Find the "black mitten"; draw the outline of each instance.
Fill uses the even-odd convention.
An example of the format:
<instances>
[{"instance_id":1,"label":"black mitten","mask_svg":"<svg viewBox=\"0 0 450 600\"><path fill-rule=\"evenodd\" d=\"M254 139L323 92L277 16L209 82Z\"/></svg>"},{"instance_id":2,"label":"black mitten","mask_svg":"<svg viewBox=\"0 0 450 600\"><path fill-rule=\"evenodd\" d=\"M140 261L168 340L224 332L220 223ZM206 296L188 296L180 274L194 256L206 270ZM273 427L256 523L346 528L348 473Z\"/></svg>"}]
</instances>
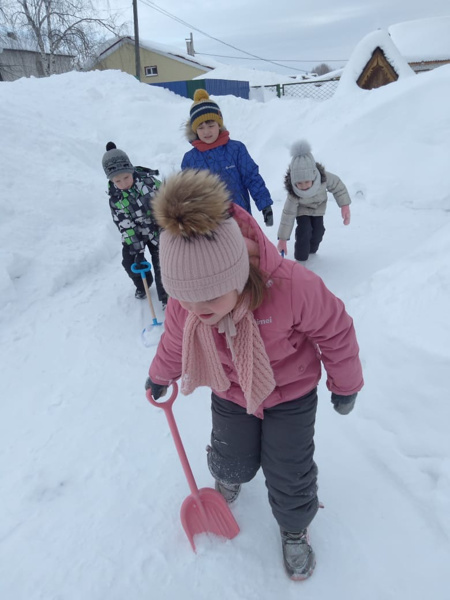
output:
<instances>
[{"instance_id":1,"label":"black mitten","mask_svg":"<svg viewBox=\"0 0 450 600\"><path fill-rule=\"evenodd\" d=\"M150 389L151 391L152 397L156 400L165 395L167 391L168 387L169 386L165 386L158 384L155 383L148 377L145 383L145 388L146 390Z\"/></svg>"},{"instance_id":2,"label":"black mitten","mask_svg":"<svg viewBox=\"0 0 450 600\"><path fill-rule=\"evenodd\" d=\"M142 268L141 265L141 263L145 261L145 256L143 252L141 253L137 253L134 257L134 263L132 264L136 264L137 268Z\"/></svg>"},{"instance_id":3,"label":"black mitten","mask_svg":"<svg viewBox=\"0 0 450 600\"><path fill-rule=\"evenodd\" d=\"M340 395L333 393L331 395L331 400L334 406L334 408L338 413L342 415L346 415L350 413L353 409L356 401L357 393L352 394L347 396Z\"/></svg>"},{"instance_id":4,"label":"black mitten","mask_svg":"<svg viewBox=\"0 0 450 600\"><path fill-rule=\"evenodd\" d=\"M268 206L262 210L263 215L265 224L267 226L273 226L273 212L271 206Z\"/></svg>"}]
</instances>

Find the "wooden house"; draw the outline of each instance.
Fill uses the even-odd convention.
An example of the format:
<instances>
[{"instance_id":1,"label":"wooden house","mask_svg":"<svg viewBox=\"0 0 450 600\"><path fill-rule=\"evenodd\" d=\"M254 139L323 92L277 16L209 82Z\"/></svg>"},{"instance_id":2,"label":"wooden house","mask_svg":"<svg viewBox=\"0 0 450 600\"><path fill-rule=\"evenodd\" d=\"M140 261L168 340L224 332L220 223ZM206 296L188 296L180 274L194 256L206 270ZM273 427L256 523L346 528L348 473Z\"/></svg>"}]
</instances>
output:
<instances>
[{"instance_id":1,"label":"wooden house","mask_svg":"<svg viewBox=\"0 0 450 600\"><path fill-rule=\"evenodd\" d=\"M6 32L0 34L0 81L14 81L22 77L45 77L45 73L42 61L42 56L37 47L19 38L13 33ZM52 56L53 64L53 73L59 74L73 70L73 56L67 54L59 53Z\"/></svg>"}]
</instances>

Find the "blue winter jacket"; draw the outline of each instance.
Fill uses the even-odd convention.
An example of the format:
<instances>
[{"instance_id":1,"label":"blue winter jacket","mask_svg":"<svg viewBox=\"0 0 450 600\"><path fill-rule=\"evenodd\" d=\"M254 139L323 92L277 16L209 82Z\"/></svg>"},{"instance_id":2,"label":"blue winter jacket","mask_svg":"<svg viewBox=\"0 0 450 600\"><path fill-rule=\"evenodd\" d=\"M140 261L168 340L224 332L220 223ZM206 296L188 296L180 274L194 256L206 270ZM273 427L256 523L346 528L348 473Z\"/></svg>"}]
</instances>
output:
<instances>
[{"instance_id":1,"label":"blue winter jacket","mask_svg":"<svg viewBox=\"0 0 450 600\"><path fill-rule=\"evenodd\" d=\"M259 211L273 204L270 194L260 173L258 166L251 157L246 147L241 141L229 140L226 144L202 152L195 147L185 154L182 161L181 169L193 168L198 169L206 169L218 175L225 182L234 202L251 214L250 193Z\"/></svg>"}]
</instances>

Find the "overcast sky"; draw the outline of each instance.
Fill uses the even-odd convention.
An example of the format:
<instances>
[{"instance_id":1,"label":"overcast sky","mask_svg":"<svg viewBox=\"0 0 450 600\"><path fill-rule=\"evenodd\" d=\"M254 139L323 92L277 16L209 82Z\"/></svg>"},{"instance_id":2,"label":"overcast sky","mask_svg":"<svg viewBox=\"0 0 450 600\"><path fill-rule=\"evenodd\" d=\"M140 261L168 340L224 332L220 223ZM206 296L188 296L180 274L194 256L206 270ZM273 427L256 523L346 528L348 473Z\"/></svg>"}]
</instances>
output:
<instances>
[{"instance_id":1,"label":"overcast sky","mask_svg":"<svg viewBox=\"0 0 450 600\"><path fill-rule=\"evenodd\" d=\"M319 63L326 62L331 68L338 68L344 65L356 44L367 34L379 28L386 28L393 24L409 20L450 15L450 0L357 0L258 0L229 0L220 3L215 0L170 0L138 0L138 15L140 38L174 46L181 51L186 51L185 39L193 32L195 52L204 60L210 58L224 63L274 71L287 74L296 70L310 70ZM129 22L129 33L133 34L133 19L132 0L109 0L110 9L117 13L119 22ZM220 42L224 42L257 57L277 62L284 66L277 67L269 62L251 59L249 55L238 51ZM164 12L170 13L173 17L165 16ZM186 23L181 25L175 18Z\"/></svg>"}]
</instances>

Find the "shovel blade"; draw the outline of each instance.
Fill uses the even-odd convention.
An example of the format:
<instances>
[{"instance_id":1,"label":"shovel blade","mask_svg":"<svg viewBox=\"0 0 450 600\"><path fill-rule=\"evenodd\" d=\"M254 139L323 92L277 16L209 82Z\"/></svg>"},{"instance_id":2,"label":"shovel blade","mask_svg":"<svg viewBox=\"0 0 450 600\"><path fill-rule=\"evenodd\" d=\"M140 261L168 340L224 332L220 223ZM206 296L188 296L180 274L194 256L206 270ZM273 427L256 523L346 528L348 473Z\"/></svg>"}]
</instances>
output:
<instances>
[{"instance_id":1,"label":"shovel blade","mask_svg":"<svg viewBox=\"0 0 450 600\"><path fill-rule=\"evenodd\" d=\"M156 347L159 343L162 334L164 330L163 327L157 327L163 323L157 323L156 326L153 324L149 325L145 328L143 330L141 334L141 339L145 347Z\"/></svg>"},{"instance_id":2,"label":"shovel blade","mask_svg":"<svg viewBox=\"0 0 450 600\"><path fill-rule=\"evenodd\" d=\"M181 519L183 527L195 553L194 535L201 533L210 533L230 539L234 538L240 531L239 527L226 502L222 495L212 488L202 488L195 494L189 495L184 501L181 508Z\"/></svg>"}]
</instances>

